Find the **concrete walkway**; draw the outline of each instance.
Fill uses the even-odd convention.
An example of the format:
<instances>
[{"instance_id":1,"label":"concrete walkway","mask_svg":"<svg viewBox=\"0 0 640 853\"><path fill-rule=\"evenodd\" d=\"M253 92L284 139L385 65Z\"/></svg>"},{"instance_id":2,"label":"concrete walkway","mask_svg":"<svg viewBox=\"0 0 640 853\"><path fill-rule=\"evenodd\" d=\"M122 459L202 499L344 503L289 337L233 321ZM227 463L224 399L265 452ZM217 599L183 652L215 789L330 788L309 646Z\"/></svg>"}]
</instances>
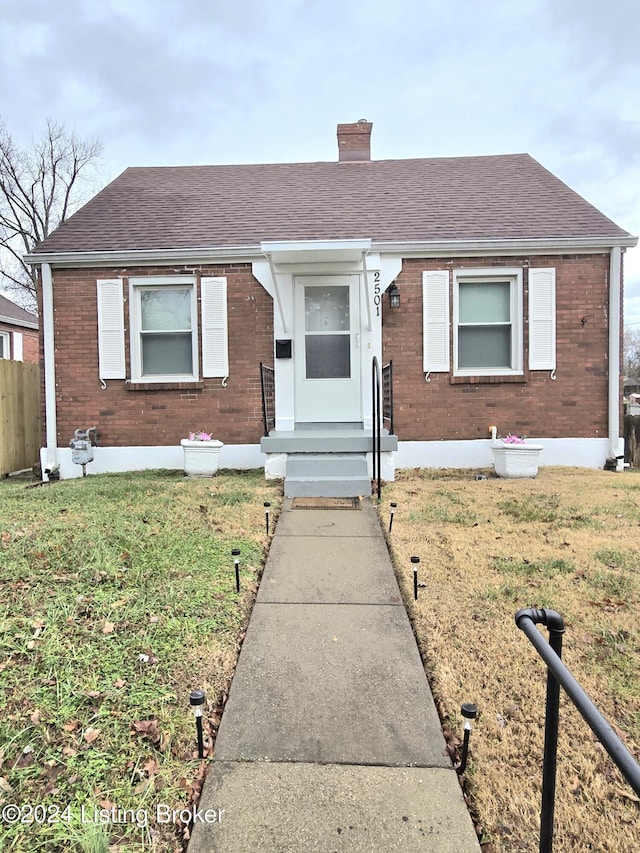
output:
<instances>
[{"instance_id":1,"label":"concrete walkway","mask_svg":"<svg viewBox=\"0 0 640 853\"><path fill-rule=\"evenodd\" d=\"M360 510L292 510L290 500L285 500L218 734L213 759L199 809L224 809L219 823L196 822L188 853L280 853L316 851L470 853L480 850L456 777L446 753L440 724L373 504L367 499Z\"/></svg>"}]
</instances>

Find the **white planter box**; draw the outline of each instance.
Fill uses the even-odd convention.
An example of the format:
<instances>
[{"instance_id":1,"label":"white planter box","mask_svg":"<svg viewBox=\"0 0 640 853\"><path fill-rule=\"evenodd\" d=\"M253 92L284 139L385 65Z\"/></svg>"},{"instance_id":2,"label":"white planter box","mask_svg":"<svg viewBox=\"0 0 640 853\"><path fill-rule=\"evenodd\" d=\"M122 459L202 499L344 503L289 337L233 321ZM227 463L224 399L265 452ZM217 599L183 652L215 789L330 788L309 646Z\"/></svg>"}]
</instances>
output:
<instances>
[{"instance_id":1,"label":"white planter box","mask_svg":"<svg viewBox=\"0 0 640 853\"><path fill-rule=\"evenodd\" d=\"M218 440L204 441L194 441L187 439L182 439L180 443L183 448L184 454L184 469L186 474L191 477L211 477L215 475L218 470L219 464L219 454L224 444Z\"/></svg>"},{"instance_id":2,"label":"white planter box","mask_svg":"<svg viewBox=\"0 0 640 853\"><path fill-rule=\"evenodd\" d=\"M508 478L531 478L537 476L539 463L539 458L543 448L538 444L506 444L493 448L495 472L498 476Z\"/></svg>"}]
</instances>

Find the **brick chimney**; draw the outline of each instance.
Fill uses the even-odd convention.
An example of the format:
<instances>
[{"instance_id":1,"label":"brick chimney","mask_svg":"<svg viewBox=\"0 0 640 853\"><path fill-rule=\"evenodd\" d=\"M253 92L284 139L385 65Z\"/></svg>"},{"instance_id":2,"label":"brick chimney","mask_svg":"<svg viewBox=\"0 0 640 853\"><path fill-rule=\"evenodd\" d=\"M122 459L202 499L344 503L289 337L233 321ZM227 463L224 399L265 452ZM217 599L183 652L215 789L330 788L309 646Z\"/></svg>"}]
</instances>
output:
<instances>
[{"instance_id":1,"label":"brick chimney","mask_svg":"<svg viewBox=\"0 0 640 853\"><path fill-rule=\"evenodd\" d=\"M370 161L370 140L372 124L365 119L360 119L357 123L347 124L338 124L337 129L339 162Z\"/></svg>"}]
</instances>

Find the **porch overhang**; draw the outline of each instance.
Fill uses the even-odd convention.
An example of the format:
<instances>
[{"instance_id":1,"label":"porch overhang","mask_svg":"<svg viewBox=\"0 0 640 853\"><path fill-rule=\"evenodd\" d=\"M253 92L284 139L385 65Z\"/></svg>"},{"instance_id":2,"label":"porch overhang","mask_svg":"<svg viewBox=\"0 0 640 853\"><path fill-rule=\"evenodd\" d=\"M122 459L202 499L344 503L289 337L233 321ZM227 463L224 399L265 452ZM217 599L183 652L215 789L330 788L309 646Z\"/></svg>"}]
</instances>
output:
<instances>
[{"instance_id":1,"label":"porch overhang","mask_svg":"<svg viewBox=\"0 0 640 853\"><path fill-rule=\"evenodd\" d=\"M268 262L273 286L275 300L284 332L288 331L279 287L276 267L284 268L289 271L303 265L314 264L336 264L359 263L367 280L366 254L371 251L371 239L352 240L327 240L317 241L313 240L295 241L262 241L260 247ZM367 328L371 332L371 310L369 290L365 287L367 315Z\"/></svg>"},{"instance_id":2,"label":"porch overhang","mask_svg":"<svg viewBox=\"0 0 640 853\"><path fill-rule=\"evenodd\" d=\"M360 262L364 254L371 250L372 240L368 239L348 240L267 241L260 244L262 252L276 265L292 265L314 263L339 263Z\"/></svg>"}]
</instances>

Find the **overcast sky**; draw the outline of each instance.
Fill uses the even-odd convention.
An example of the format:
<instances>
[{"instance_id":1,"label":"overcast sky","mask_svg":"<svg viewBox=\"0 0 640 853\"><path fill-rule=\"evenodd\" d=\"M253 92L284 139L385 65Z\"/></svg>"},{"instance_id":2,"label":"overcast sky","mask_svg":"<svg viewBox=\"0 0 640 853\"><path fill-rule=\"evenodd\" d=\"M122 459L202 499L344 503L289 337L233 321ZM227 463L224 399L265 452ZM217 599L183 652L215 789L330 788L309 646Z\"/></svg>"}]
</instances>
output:
<instances>
[{"instance_id":1,"label":"overcast sky","mask_svg":"<svg viewBox=\"0 0 640 853\"><path fill-rule=\"evenodd\" d=\"M270 0L0 0L0 114L17 143L27 144L50 117L104 143L102 183L114 178L128 165L313 161L337 159L336 124L365 118L373 122L372 153L373 159L528 152L630 233L640 235L640 2L634 0ZM626 322L640 325L640 249L626 253Z\"/></svg>"}]
</instances>

